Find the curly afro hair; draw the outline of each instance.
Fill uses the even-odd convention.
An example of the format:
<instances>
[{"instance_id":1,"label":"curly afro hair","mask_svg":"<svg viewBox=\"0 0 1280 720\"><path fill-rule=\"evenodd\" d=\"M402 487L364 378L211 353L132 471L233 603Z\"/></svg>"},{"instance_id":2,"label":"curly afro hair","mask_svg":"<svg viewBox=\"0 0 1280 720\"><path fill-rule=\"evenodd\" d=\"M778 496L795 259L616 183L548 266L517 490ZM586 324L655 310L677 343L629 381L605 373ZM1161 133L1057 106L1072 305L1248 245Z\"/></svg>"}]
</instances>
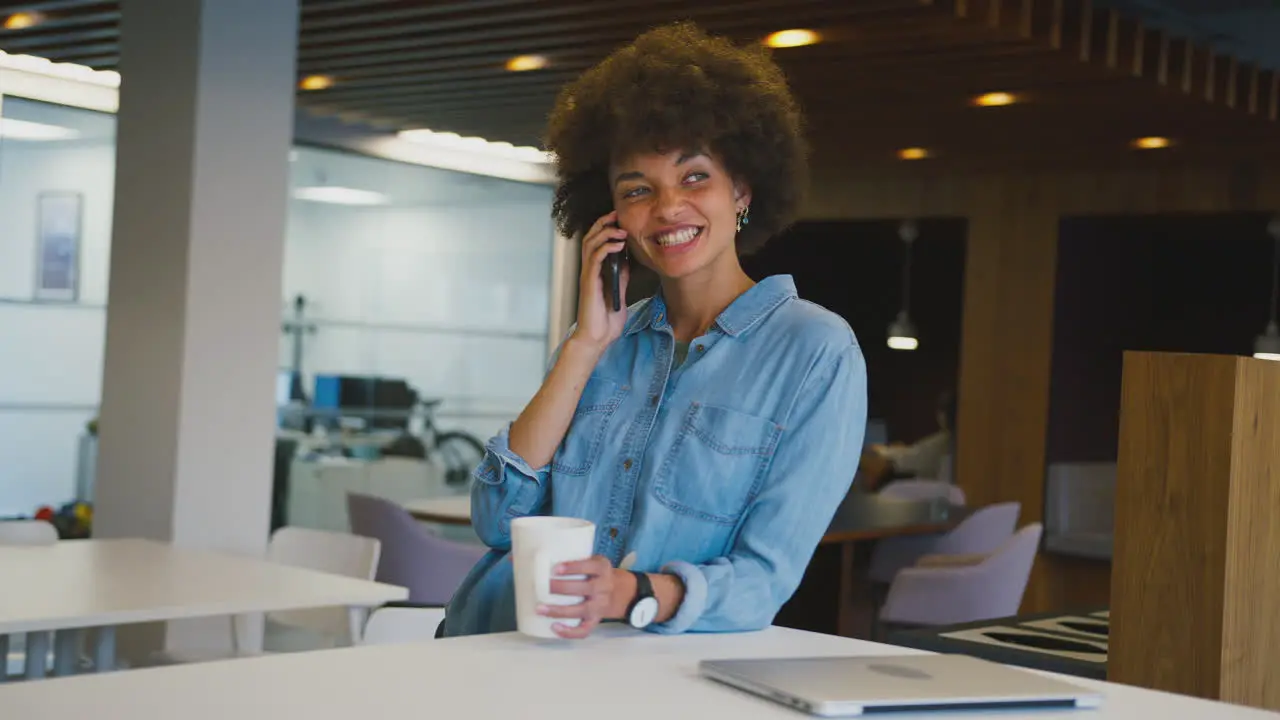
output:
<instances>
[{"instance_id":1,"label":"curly afro hair","mask_svg":"<svg viewBox=\"0 0 1280 720\"><path fill-rule=\"evenodd\" d=\"M611 160L645 152L670 152L678 149L709 150L737 181L747 183L752 193L749 221L736 240L740 255L753 251L790 224L799 207L807 178L807 155L802 116L783 73L763 46L740 48L723 38L710 36L694 24L685 22L651 29L563 88L549 117L546 147L556 157L558 180L553 206L553 216L562 234L573 238L585 233L596 220L613 209L608 173Z\"/></svg>"}]
</instances>

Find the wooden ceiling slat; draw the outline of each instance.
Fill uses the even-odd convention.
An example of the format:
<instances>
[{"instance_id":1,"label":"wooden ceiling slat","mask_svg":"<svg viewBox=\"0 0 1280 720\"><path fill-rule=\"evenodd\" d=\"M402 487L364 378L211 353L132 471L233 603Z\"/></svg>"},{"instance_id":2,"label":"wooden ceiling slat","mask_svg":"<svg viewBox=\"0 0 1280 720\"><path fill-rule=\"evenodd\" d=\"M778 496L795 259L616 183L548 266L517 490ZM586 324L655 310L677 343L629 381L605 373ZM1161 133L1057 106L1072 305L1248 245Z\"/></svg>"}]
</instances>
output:
<instances>
[{"instance_id":1,"label":"wooden ceiling slat","mask_svg":"<svg viewBox=\"0 0 1280 720\"><path fill-rule=\"evenodd\" d=\"M38 54L42 51L53 50L67 46L75 46L88 41L118 38L118 29L114 26L57 33L27 33L10 38L0 35L0 45L10 52Z\"/></svg>"},{"instance_id":2,"label":"wooden ceiling slat","mask_svg":"<svg viewBox=\"0 0 1280 720\"><path fill-rule=\"evenodd\" d=\"M1270 84L1267 118L1273 122L1280 118L1280 72L1273 71L1269 71L1270 79Z\"/></svg>"},{"instance_id":3,"label":"wooden ceiling slat","mask_svg":"<svg viewBox=\"0 0 1280 720\"><path fill-rule=\"evenodd\" d=\"M578 75L576 70L539 73L536 78L510 74L490 77L475 77L437 82L422 82L414 86L391 88L380 87L348 89L344 90L339 87L329 90L307 93L304 97L318 103L340 101L344 103L361 102L385 97L396 98L420 97L425 98L437 97L444 93L455 92L461 95L471 92L480 93L493 90L508 91L530 88L548 88L557 89Z\"/></svg>"},{"instance_id":4,"label":"wooden ceiling slat","mask_svg":"<svg viewBox=\"0 0 1280 720\"><path fill-rule=\"evenodd\" d=\"M1155 76L1156 82L1162 86L1168 86L1170 75L1169 69L1170 63L1170 55L1171 39L1168 33L1164 31L1160 31L1158 44L1159 52Z\"/></svg>"},{"instance_id":5,"label":"wooden ceiling slat","mask_svg":"<svg viewBox=\"0 0 1280 720\"><path fill-rule=\"evenodd\" d=\"M488 13L465 8L466 12L456 16L390 24L354 27L328 32L309 32L301 36L301 53L319 46L348 45L369 40L380 40L407 35L423 38L444 35L460 29L482 28L487 30L510 29L520 30L526 23L587 16L599 21L601 17L599 9L589 5L572 3L559 5L523 5L516 9L498 13ZM642 7L648 10L647 17L670 17L672 9L679 10L686 4L683 0L609 0L609 20L624 15L628 8ZM776 9L782 0L773 0L764 4L764 9Z\"/></svg>"},{"instance_id":6,"label":"wooden ceiling slat","mask_svg":"<svg viewBox=\"0 0 1280 720\"><path fill-rule=\"evenodd\" d=\"M360 77L338 76L339 83L322 94L333 96L368 97L390 92L430 87L456 80L484 81L490 79L509 78L514 85L533 81L551 76L566 81L593 65L599 59L596 53L584 52L582 54L555 56L550 69L529 72L516 76L509 72L499 63L463 65L459 62L442 62L436 65L442 69L429 69L425 72L376 75L366 74ZM909 64L936 60L940 54L951 54L959 58L979 59L990 56L1025 55L1043 52L1014 42L998 46L988 43L966 43L953 46L941 46L935 43L932 48L913 53ZM891 65L903 57L903 45L894 38L881 43L869 44L845 55L828 61L828 65L850 66L884 59ZM784 67L801 66L802 61L784 61ZM829 67L833 72L840 71L840 67ZM805 64L806 69L816 66Z\"/></svg>"},{"instance_id":7,"label":"wooden ceiling slat","mask_svg":"<svg viewBox=\"0 0 1280 720\"><path fill-rule=\"evenodd\" d=\"M341 58L327 58L299 62L299 67L306 72L326 72L340 75L353 67L364 71L376 69L387 63L403 64L435 60L456 59L503 53L510 55L542 52L547 48L569 45L597 52L597 59L630 40L642 29L620 24L616 24L581 37L572 35L516 36L482 43L474 42L462 45L441 44L413 50L378 51ZM777 27L778 22L751 16L727 17L710 24L716 32L747 40L760 36ZM839 18L851 16L846 8L829 9L824 12L806 11L806 18L812 23L825 26ZM861 26L877 30L881 27L877 21L859 18ZM820 51L830 45L825 43L814 48L802 48L798 51L812 50ZM919 27L919 18L908 18L915 26ZM806 0L820 4L822 0Z\"/></svg>"},{"instance_id":8,"label":"wooden ceiling slat","mask_svg":"<svg viewBox=\"0 0 1280 720\"><path fill-rule=\"evenodd\" d=\"M11 2L0 8L0 12L8 13L22 11L52 14L83 10L85 8L99 6L118 6L115 0L49 0L42 2Z\"/></svg>"},{"instance_id":9,"label":"wooden ceiling slat","mask_svg":"<svg viewBox=\"0 0 1280 720\"><path fill-rule=\"evenodd\" d=\"M1252 65L1247 69L1248 83L1245 105L1246 111L1251 115L1257 115L1260 107L1260 94L1262 90L1261 79L1262 69L1256 65Z\"/></svg>"},{"instance_id":10,"label":"wooden ceiling slat","mask_svg":"<svg viewBox=\"0 0 1280 720\"><path fill-rule=\"evenodd\" d=\"M62 62L80 62L80 59L107 54L118 54L118 44L114 42L102 43L70 46L66 50L55 53L50 53L45 57ZM1 50L5 45L0 45Z\"/></svg>"},{"instance_id":11,"label":"wooden ceiling slat","mask_svg":"<svg viewBox=\"0 0 1280 720\"><path fill-rule=\"evenodd\" d=\"M1141 28L1142 40L1140 52L1135 54L1135 77L1143 78L1162 86L1165 82L1161 80L1167 49L1164 41L1165 33L1145 27Z\"/></svg>"},{"instance_id":12,"label":"wooden ceiling slat","mask_svg":"<svg viewBox=\"0 0 1280 720\"><path fill-rule=\"evenodd\" d=\"M368 24L393 22L446 15L471 10L486 10L496 8L526 6L529 0L462 0L462 2L426 4L420 3L383 10L372 9L367 6L356 8L357 12L337 14L330 17L316 17L306 12L309 3L303 2L303 14L300 25L304 35L312 31L340 27L349 27L355 23Z\"/></svg>"},{"instance_id":13,"label":"wooden ceiling slat","mask_svg":"<svg viewBox=\"0 0 1280 720\"><path fill-rule=\"evenodd\" d=\"M300 13L302 17L332 12L339 13L353 10L362 11L372 6L399 4L403 0L300 0Z\"/></svg>"},{"instance_id":14,"label":"wooden ceiling slat","mask_svg":"<svg viewBox=\"0 0 1280 720\"><path fill-rule=\"evenodd\" d=\"M772 26L776 30L798 11L799 2L792 2L782 14L780 0L751 0L731 6L692 4L683 4L684 11L679 13L663 12L657 10L620 17L612 13L598 13L587 17L567 18L546 22L531 22L511 27L500 25L450 33L445 44L454 47L493 41L527 40L558 36L563 40L571 36L588 42L600 32L625 30L624 35L629 38L653 25L669 22L679 18L690 19L718 29L721 25L715 18L734 20L748 19L754 25ZM419 49L425 40L421 37L388 38L380 40L351 43L334 48L302 46L299 50L299 63L369 53L384 53ZM825 11L828 17L869 15L878 12L901 12L909 0L863 0L856 5L840 4ZM805 0L815 8L804 14L807 23L812 23L822 4L820 0ZM755 14L771 9L780 11L777 17L761 17Z\"/></svg>"},{"instance_id":15,"label":"wooden ceiling slat","mask_svg":"<svg viewBox=\"0 0 1280 720\"><path fill-rule=\"evenodd\" d=\"M440 58L436 60L405 61L375 65L357 66L334 73L341 81L344 86L351 86L360 80L368 79L376 82L388 78L415 75L429 76L435 72L467 68L500 67L512 56L511 51L503 52L491 52ZM567 44L544 45L538 49L538 53L549 58L553 67L567 61L573 66L586 66L599 60L602 52L602 46L584 46L579 43Z\"/></svg>"},{"instance_id":16,"label":"wooden ceiling slat","mask_svg":"<svg viewBox=\"0 0 1280 720\"><path fill-rule=\"evenodd\" d=\"M120 15L118 11L103 11L105 12L80 13L48 16L35 29L42 31L87 25L114 24L118 22ZM7 30L0 27L0 42L8 43L10 38L16 38L22 33L31 31L15 30ZM0 14L7 12L0 9Z\"/></svg>"},{"instance_id":17,"label":"wooden ceiling slat","mask_svg":"<svg viewBox=\"0 0 1280 720\"><path fill-rule=\"evenodd\" d=\"M1051 7L1052 8L1048 35L1051 48L1059 51L1063 49L1063 35L1065 19L1064 0L1052 0Z\"/></svg>"},{"instance_id":18,"label":"wooden ceiling slat","mask_svg":"<svg viewBox=\"0 0 1280 720\"><path fill-rule=\"evenodd\" d=\"M1078 43L1079 61L1087 63L1091 60L1094 28L1095 27L1093 6L1091 0L1082 0L1080 8Z\"/></svg>"}]
</instances>

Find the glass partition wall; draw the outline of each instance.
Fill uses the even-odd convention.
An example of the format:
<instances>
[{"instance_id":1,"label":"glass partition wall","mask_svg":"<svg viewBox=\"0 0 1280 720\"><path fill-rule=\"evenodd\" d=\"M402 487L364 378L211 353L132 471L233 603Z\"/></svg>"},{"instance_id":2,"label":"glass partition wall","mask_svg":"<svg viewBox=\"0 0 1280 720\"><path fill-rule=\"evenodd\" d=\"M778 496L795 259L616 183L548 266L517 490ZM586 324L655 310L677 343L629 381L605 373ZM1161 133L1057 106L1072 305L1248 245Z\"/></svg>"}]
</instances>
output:
<instances>
[{"instance_id":1,"label":"glass partition wall","mask_svg":"<svg viewBox=\"0 0 1280 720\"><path fill-rule=\"evenodd\" d=\"M0 438L0 515L31 514L40 505L59 505L75 498L91 466L89 424L96 415L100 392L114 180L115 116L6 96L0 99Z\"/></svg>"},{"instance_id":2,"label":"glass partition wall","mask_svg":"<svg viewBox=\"0 0 1280 720\"><path fill-rule=\"evenodd\" d=\"M482 441L517 414L541 380L546 364L554 233L550 218L551 188L306 146L291 151L291 181L280 319L281 405L300 394L310 403L350 406L352 395L334 400L333 383L352 378L378 378L440 402L434 413L439 431L462 430ZM0 98L0 438L0 517L32 514L39 508L92 497L94 423L100 400L114 179L115 116L6 96ZM382 399L363 398L358 402L382 405Z\"/></svg>"}]
</instances>

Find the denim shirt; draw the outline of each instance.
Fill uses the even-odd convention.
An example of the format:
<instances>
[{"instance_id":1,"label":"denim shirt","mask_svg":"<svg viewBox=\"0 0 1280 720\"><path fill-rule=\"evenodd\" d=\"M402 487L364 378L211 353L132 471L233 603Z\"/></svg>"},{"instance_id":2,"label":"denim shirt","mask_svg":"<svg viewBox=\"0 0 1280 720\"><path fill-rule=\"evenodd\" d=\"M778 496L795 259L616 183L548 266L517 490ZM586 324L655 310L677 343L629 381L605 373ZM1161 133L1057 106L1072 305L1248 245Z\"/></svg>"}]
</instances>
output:
<instances>
[{"instance_id":1,"label":"denim shirt","mask_svg":"<svg viewBox=\"0 0 1280 720\"><path fill-rule=\"evenodd\" d=\"M583 518L597 524L595 551L619 566L626 559L634 571L677 574L686 591L675 616L648 629L658 633L747 631L767 627L795 590L839 503L849 490L861 454L866 418L866 370L860 347L849 325L838 315L798 298L791 276L768 277L737 298L703 336L693 339L685 362L673 363L675 340L660 293L631 307L622 336L607 349L588 381L565 438L548 466L533 468L508 448L508 428L489 441L485 457L476 470L471 494L473 527L490 550L461 584L448 608L444 634L452 636L515 630L510 519L545 514Z\"/></svg>"}]
</instances>

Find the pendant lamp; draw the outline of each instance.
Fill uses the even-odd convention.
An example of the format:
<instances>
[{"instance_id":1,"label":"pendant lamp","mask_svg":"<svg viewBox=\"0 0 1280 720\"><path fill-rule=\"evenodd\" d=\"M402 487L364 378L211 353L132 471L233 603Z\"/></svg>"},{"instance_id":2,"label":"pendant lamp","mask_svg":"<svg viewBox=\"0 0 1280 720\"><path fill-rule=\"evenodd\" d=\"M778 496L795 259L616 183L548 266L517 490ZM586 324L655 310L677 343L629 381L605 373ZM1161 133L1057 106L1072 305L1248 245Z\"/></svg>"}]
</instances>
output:
<instances>
[{"instance_id":1,"label":"pendant lamp","mask_svg":"<svg viewBox=\"0 0 1280 720\"><path fill-rule=\"evenodd\" d=\"M904 220L899 227L898 234L904 245L903 281L902 286L902 303L901 308L895 319L889 324L887 344L891 349L909 351L917 349L919 343L916 329L909 315L911 263L913 244L918 235L918 228L912 220Z\"/></svg>"}]
</instances>

